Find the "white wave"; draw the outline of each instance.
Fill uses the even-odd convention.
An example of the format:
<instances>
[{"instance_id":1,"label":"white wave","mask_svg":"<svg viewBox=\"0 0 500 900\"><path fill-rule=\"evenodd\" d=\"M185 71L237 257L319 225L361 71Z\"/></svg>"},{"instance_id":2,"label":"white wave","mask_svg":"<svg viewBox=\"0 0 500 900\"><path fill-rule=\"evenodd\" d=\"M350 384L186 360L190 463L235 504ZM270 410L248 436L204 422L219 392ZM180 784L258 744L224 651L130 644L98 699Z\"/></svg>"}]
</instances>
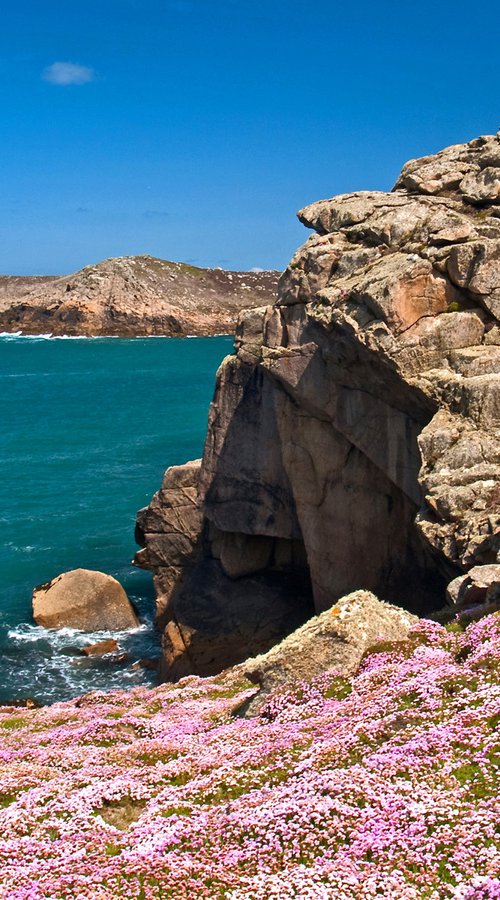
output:
<instances>
[{"instance_id":1,"label":"white wave","mask_svg":"<svg viewBox=\"0 0 500 900\"><path fill-rule=\"evenodd\" d=\"M218 333L211 335L199 335L189 334L184 337L187 339L196 339L202 337L206 338L209 337L215 338L216 337L230 337L228 338L234 337L234 333L229 333L221 332L223 333Z\"/></svg>"},{"instance_id":2,"label":"white wave","mask_svg":"<svg viewBox=\"0 0 500 900\"><path fill-rule=\"evenodd\" d=\"M47 372L32 372L26 373L9 373L0 377L5 378L22 378L33 377L37 378L44 377L48 377L53 375L53 373Z\"/></svg>"},{"instance_id":3,"label":"white wave","mask_svg":"<svg viewBox=\"0 0 500 900\"><path fill-rule=\"evenodd\" d=\"M25 340L36 341L59 340L94 340L114 338L119 336L95 335L97 336L81 335L55 335L51 333L33 334L29 334L21 332L7 333L9 332L0 332L0 339L7 340Z\"/></svg>"},{"instance_id":4,"label":"white wave","mask_svg":"<svg viewBox=\"0 0 500 900\"><path fill-rule=\"evenodd\" d=\"M28 334L24 334L21 332L15 332L11 333L5 332L0 332L0 338L6 341L13 340L45 340L52 339L52 334L50 333L38 334L34 335Z\"/></svg>"},{"instance_id":5,"label":"white wave","mask_svg":"<svg viewBox=\"0 0 500 900\"><path fill-rule=\"evenodd\" d=\"M183 336L164 334L137 335L55 335L51 333L35 334L26 334L19 331L17 332L0 332L0 340L7 341L27 340L34 341L63 340L91 341L102 340L151 340L160 339L162 340L197 339L201 337L233 337L233 333L219 333L212 335L202 335L190 334Z\"/></svg>"},{"instance_id":6,"label":"white wave","mask_svg":"<svg viewBox=\"0 0 500 900\"><path fill-rule=\"evenodd\" d=\"M125 638L131 635L151 631L151 623L144 622L137 627L120 631L98 630L100 631L89 632L67 627L50 629L37 625L25 623L9 630L7 634L8 639L19 642L36 642L42 640L48 641L57 647L71 640L77 647L107 639L116 639Z\"/></svg>"}]
</instances>

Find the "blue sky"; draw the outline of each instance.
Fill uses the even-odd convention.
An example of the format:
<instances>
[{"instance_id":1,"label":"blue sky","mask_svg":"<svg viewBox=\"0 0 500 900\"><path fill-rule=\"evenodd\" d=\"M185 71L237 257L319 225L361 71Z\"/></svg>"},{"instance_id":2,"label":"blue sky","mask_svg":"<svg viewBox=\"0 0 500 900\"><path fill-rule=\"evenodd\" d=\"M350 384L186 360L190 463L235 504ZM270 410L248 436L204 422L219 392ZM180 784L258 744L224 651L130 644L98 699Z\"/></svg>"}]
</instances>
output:
<instances>
[{"instance_id":1,"label":"blue sky","mask_svg":"<svg viewBox=\"0 0 500 900\"><path fill-rule=\"evenodd\" d=\"M500 101L498 56L500 13L497 1L469 3L447 0L403 4L389 0L351 2L288 0L19 0L3 0L0 21L0 273L64 273L109 256L148 253L165 258L236 269L282 267L308 234L295 219L295 210L313 200L356 189L390 189L404 161L500 128Z\"/></svg>"}]
</instances>

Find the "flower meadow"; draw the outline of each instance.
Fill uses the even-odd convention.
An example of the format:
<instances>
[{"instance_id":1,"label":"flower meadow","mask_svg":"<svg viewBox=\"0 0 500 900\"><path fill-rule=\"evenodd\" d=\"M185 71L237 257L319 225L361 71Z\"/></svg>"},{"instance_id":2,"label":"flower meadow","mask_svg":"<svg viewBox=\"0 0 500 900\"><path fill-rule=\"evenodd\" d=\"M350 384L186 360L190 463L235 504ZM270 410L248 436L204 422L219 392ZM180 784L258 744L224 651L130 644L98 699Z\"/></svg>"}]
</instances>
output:
<instances>
[{"instance_id":1,"label":"flower meadow","mask_svg":"<svg viewBox=\"0 0 500 900\"><path fill-rule=\"evenodd\" d=\"M403 643L375 647L353 680L332 672L268 697L260 717L242 718L245 701L256 691L243 677L241 666L213 678L189 677L177 684L126 692L96 693L38 710L0 709L0 896L11 900L136 898L140 900L223 898L246 900L405 898L409 900L500 900L500 806L497 793L500 758L500 614L494 614L458 632L422 620Z\"/></svg>"}]
</instances>

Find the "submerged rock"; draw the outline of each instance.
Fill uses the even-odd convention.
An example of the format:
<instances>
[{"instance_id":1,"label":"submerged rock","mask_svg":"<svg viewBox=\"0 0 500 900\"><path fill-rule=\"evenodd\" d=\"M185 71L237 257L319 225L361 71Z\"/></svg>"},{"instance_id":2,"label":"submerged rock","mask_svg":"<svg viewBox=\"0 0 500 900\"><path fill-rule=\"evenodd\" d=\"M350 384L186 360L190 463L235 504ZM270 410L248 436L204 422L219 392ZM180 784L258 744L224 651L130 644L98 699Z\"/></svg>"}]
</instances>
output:
<instances>
[{"instance_id":1,"label":"submerged rock","mask_svg":"<svg viewBox=\"0 0 500 900\"><path fill-rule=\"evenodd\" d=\"M299 219L316 232L299 248L280 280L276 303L241 315L236 332L235 351L219 368L203 458L190 501L196 511L185 530L180 515L178 532L167 526L141 531L142 561L154 571L166 626L164 678L196 670L204 656L207 608L226 610L212 620L213 667L239 661L242 641L228 637L219 653L219 640L231 615L230 634L238 634L239 613L230 598L235 585L251 594L253 578L267 586L266 613L281 601L284 584L302 622L310 617L311 602L319 613L353 590L364 589L422 616L444 607L446 584L472 568L500 562L500 194L500 136L484 137L407 164L391 193L364 191L320 201L300 210ZM168 497L160 492L141 520L162 519L157 505L169 512L184 503L184 489L173 485ZM178 550L185 535L188 549L180 561ZM288 633L282 620L276 641ZM175 666L171 660L175 633ZM200 592L211 601L200 603ZM259 642L258 623L253 640Z\"/></svg>"},{"instance_id":2,"label":"submerged rock","mask_svg":"<svg viewBox=\"0 0 500 900\"><path fill-rule=\"evenodd\" d=\"M68 627L90 632L101 630L119 631L137 627L139 623L131 603L122 586L112 577L100 572L82 569L77 569L61 574L51 581L34 589L33 596L33 615L36 623L47 628L57 628Z\"/></svg>"},{"instance_id":3,"label":"submerged rock","mask_svg":"<svg viewBox=\"0 0 500 900\"><path fill-rule=\"evenodd\" d=\"M116 640L112 639L100 641L86 646L82 648L82 654L88 657L95 656L101 656L109 654L115 654L118 650L118 644Z\"/></svg>"}]
</instances>

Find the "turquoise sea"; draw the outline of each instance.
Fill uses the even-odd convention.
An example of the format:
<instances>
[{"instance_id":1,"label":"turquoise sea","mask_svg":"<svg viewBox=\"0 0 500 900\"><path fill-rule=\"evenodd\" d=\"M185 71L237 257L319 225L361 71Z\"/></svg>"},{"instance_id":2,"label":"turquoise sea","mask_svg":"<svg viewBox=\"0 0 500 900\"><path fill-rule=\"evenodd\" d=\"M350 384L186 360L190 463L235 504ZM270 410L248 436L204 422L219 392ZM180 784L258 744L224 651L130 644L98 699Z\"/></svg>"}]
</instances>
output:
<instances>
[{"instance_id":1,"label":"turquoise sea","mask_svg":"<svg viewBox=\"0 0 500 900\"><path fill-rule=\"evenodd\" d=\"M152 626L153 594L150 574L132 568L135 513L160 486L164 468L202 455L208 407L213 392L215 371L223 357L232 351L232 338L67 338L0 336L0 520L3 539L0 546L0 703L31 696L43 703L65 699L90 690L134 686L156 680L150 670L132 668L135 660L159 655L159 642ZM77 653L79 648L100 636L69 631L49 631L33 625L31 614L32 588L62 572L78 567L98 569L113 575L121 582L140 610L142 623L140 630L119 636L119 644L128 656L119 666L104 660L88 660Z\"/></svg>"}]
</instances>

